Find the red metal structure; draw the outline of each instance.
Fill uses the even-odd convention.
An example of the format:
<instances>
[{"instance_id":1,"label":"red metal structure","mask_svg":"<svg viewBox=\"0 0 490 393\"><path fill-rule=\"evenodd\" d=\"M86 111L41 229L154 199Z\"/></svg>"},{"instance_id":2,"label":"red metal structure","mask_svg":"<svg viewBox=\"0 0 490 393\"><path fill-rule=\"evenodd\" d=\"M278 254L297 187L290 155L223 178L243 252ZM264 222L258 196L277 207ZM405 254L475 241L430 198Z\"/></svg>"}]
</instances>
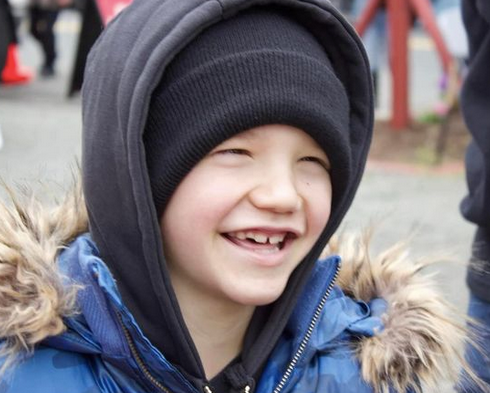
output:
<instances>
[{"instance_id":1,"label":"red metal structure","mask_svg":"<svg viewBox=\"0 0 490 393\"><path fill-rule=\"evenodd\" d=\"M392 118L391 122L393 129L398 130L405 128L409 125L410 120L408 99L409 95L408 78L408 36L414 18L420 19L426 31L432 38L435 44L445 72L449 72L453 60L447 49L442 36L437 26L432 6L429 0L368 0L367 4L356 24L357 32L362 36L374 17L379 8L385 7L387 12L390 67L392 75L392 85L393 97Z\"/></svg>"},{"instance_id":2,"label":"red metal structure","mask_svg":"<svg viewBox=\"0 0 490 393\"><path fill-rule=\"evenodd\" d=\"M113 17L114 17L123 9L130 4L132 0L97 0L96 2L104 25L107 25Z\"/></svg>"}]
</instances>

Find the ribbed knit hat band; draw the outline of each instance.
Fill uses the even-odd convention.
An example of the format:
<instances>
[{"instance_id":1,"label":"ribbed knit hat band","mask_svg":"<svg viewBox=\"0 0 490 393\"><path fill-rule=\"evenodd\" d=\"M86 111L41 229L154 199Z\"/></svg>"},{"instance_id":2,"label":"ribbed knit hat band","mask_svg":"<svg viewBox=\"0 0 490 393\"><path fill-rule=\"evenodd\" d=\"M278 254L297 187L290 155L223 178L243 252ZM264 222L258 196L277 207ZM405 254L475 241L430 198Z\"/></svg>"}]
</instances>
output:
<instances>
[{"instance_id":1,"label":"ribbed knit hat band","mask_svg":"<svg viewBox=\"0 0 490 393\"><path fill-rule=\"evenodd\" d=\"M265 8L255 8L209 28L188 45L170 64L152 97L144 137L148 168L155 207L160 215L183 177L213 148L230 137L251 128L268 124L287 124L302 129L309 134L323 147L332 163L332 179L334 192L342 194L350 171L348 151L349 104L345 90L335 74L325 51L309 31L291 18L276 11L272 12Z\"/></svg>"}]
</instances>

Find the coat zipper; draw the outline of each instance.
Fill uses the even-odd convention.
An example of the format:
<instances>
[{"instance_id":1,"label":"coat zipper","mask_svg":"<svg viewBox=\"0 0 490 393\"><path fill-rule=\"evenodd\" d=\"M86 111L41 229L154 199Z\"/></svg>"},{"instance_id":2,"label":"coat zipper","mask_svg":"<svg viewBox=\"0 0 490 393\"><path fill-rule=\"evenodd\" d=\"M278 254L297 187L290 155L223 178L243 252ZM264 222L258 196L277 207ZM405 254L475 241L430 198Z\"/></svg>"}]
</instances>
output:
<instances>
[{"instance_id":1,"label":"coat zipper","mask_svg":"<svg viewBox=\"0 0 490 393\"><path fill-rule=\"evenodd\" d=\"M302 340L298 349L294 355L281 379L278 384L273 391L273 393L280 393L284 388L287 382L291 376L293 371L304 352L316 326L321 315L322 311L329 296L334 286L340 271L341 265L340 262L336 268L335 273L331 282L326 291L322 297L319 304L316 309L311 321L309 325L306 333Z\"/></svg>"},{"instance_id":2,"label":"coat zipper","mask_svg":"<svg viewBox=\"0 0 490 393\"><path fill-rule=\"evenodd\" d=\"M138 353L132 338L122 320L122 316L118 313L117 315L124 333L127 342L131 352L138 366L148 380L155 386L162 391L166 393L173 393L164 386L155 378L151 374L146 367ZM203 389L205 393L213 393L212 389L206 384ZM250 393L250 388L247 384L244 389L243 393Z\"/></svg>"},{"instance_id":3,"label":"coat zipper","mask_svg":"<svg viewBox=\"0 0 490 393\"><path fill-rule=\"evenodd\" d=\"M135 345L131 336L130 335L128 330L124 324L122 318L122 316L118 313L117 315L121 325L129 347L132 354L138 366L148 380L161 391L167 393L171 393L171 391L161 384L157 379L153 377L144 364L136 349Z\"/></svg>"}]
</instances>

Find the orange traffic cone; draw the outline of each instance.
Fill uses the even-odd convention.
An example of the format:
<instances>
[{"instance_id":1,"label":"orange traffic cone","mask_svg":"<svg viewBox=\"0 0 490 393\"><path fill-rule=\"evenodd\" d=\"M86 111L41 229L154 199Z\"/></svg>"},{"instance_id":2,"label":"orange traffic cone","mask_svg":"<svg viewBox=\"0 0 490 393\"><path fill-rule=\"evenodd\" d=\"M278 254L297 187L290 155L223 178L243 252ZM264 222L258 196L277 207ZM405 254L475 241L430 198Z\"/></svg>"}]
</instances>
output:
<instances>
[{"instance_id":1,"label":"orange traffic cone","mask_svg":"<svg viewBox=\"0 0 490 393\"><path fill-rule=\"evenodd\" d=\"M21 84L28 83L32 79L33 75L31 70L19 64L17 48L17 44L10 44L8 47L6 62L1 74L1 82L4 84Z\"/></svg>"}]
</instances>

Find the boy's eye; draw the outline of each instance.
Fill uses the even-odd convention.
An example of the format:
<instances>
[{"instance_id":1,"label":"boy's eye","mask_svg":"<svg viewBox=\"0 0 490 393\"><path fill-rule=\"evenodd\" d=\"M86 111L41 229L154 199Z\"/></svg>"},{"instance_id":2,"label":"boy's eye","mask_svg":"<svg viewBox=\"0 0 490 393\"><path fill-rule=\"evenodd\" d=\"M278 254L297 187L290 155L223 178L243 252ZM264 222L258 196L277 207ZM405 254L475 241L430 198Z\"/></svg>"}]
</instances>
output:
<instances>
[{"instance_id":1,"label":"boy's eye","mask_svg":"<svg viewBox=\"0 0 490 393\"><path fill-rule=\"evenodd\" d=\"M321 166L328 172L330 171L330 164L328 163L324 160L318 157L310 156L305 157L301 158L301 162L302 161L317 163Z\"/></svg>"},{"instance_id":2,"label":"boy's eye","mask_svg":"<svg viewBox=\"0 0 490 393\"><path fill-rule=\"evenodd\" d=\"M216 153L221 154L228 154L241 155L245 155L250 156L251 154L250 152L244 149L232 148L228 149L225 149L217 151Z\"/></svg>"}]
</instances>

